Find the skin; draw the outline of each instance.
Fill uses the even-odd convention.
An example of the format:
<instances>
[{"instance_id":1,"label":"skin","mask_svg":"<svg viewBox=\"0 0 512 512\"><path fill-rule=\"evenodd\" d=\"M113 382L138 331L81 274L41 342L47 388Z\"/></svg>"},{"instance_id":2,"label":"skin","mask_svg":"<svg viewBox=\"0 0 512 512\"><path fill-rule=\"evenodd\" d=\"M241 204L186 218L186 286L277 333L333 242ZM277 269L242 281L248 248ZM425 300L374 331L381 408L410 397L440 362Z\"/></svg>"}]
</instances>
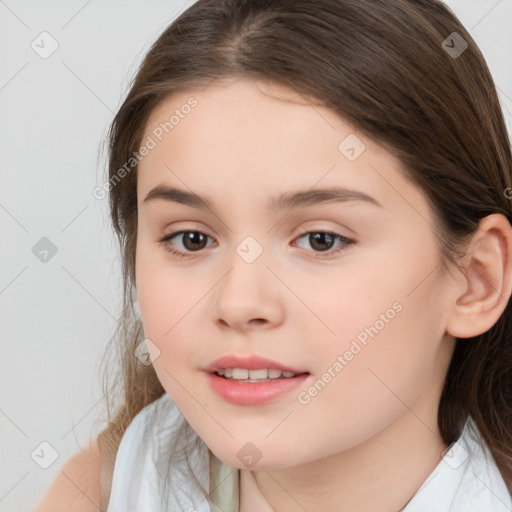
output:
<instances>
[{"instance_id":1,"label":"skin","mask_svg":"<svg viewBox=\"0 0 512 512\"><path fill-rule=\"evenodd\" d=\"M479 272L442 273L440 250L432 228L437 223L422 192L405 177L396 158L326 107L306 101L289 89L267 83L239 79L218 81L205 88L178 92L160 104L147 122L145 137L193 95L199 104L141 160L138 171L138 236L136 254L136 288L145 334L161 353L152 361L160 381L198 435L221 460L254 476L258 489L275 511L318 510L395 512L404 507L442 458L445 447L437 426L437 409L443 382L455 344L453 336L472 336L490 328L502 312L510 293L510 228L500 215L493 215L476 238L476 249L462 263L469 269L481 252ZM262 406L230 405L210 389L203 368L225 354L264 356L310 373L306 382L298 389ZM323 188L337 185L361 191L377 200L380 206L360 201L334 202L278 212L265 208L268 198L282 192ZM402 308L307 404L298 402L298 393L309 389L347 351L358 334L378 320L395 302ZM213 209L200 209L160 199L142 202L150 190L161 183L211 197ZM355 242L345 246L336 238L327 246L332 258L316 258L320 252L304 232L335 232ZM366 150L352 163L337 148L350 133L365 143ZM165 245L159 241L164 235L183 229L207 234L203 246L186 245L181 234ZM247 263L235 250L247 236L252 236L264 251L253 263ZM263 454L255 465L247 468L236 454L249 441ZM251 512L259 507L242 493L242 511ZM169 253L169 245L191 256L181 257Z\"/></svg>"}]
</instances>

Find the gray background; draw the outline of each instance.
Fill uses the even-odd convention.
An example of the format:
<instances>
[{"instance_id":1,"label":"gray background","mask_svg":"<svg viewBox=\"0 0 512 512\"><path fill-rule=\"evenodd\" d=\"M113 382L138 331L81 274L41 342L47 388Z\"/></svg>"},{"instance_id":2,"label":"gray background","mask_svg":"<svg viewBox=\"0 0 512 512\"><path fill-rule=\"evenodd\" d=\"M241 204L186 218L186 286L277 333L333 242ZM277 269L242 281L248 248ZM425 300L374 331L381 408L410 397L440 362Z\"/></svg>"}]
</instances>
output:
<instances>
[{"instance_id":1,"label":"gray background","mask_svg":"<svg viewBox=\"0 0 512 512\"><path fill-rule=\"evenodd\" d=\"M0 420L1 446L0 469L0 511L25 511L37 502L68 458L89 443L104 425L95 421L103 412L99 362L120 312L121 285L117 249L109 223L107 199L97 200L92 195L93 188L104 183L105 155L99 152L107 127L127 90L128 83L144 53L168 23L192 1L68 1L64 2L0 0L0 174L0 221L2 241L0 256ZM453 0L448 2L473 36L487 60L497 84L510 131L512 132L512 0ZM58 44L57 50L45 60L30 45L39 45L38 52L50 50L51 39L39 35L46 30ZM51 462L52 449L40 443L48 442L59 455L47 469L40 467ZM46 236L58 252L45 254L48 243L40 240Z\"/></svg>"}]
</instances>

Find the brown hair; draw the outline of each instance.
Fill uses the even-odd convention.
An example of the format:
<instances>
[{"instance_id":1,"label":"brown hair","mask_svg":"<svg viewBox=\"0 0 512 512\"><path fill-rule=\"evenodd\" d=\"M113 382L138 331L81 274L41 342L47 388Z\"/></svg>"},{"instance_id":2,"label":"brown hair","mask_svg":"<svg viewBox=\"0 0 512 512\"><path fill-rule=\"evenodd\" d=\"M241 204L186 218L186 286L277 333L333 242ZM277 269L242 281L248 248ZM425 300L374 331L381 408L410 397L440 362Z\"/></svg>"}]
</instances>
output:
<instances>
[{"instance_id":1,"label":"brown hair","mask_svg":"<svg viewBox=\"0 0 512 512\"><path fill-rule=\"evenodd\" d=\"M202 86L222 77L243 77L280 83L333 109L363 133L385 147L401 161L410 179L423 190L438 220L436 231L445 260L456 262L456 246L476 231L480 219L489 214L502 213L511 222L511 206L503 191L512 186L512 160L510 144L496 89L481 51L453 13L439 0L200 0L183 12L161 35L147 53L123 103L112 122L109 133L109 195L112 220L122 251L124 292L123 315L113 342L118 339L123 378L114 383L121 395L116 406L108 407L110 423L98 438L102 454L102 507L108 503L115 456L124 431L137 413L165 392L153 369L140 363L133 353L143 337L142 326L133 309L137 231L137 165L120 180L119 171L140 147L148 118L161 101L172 93ZM510 491L512 485L512 307L509 301L502 316L486 334L457 342L439 405L438 423L444 442L448 445L458 438L469 414L473 417L493 455ZM455 31L468 43L468 48L457 57L442 43ZM114 404L114 395L106 384L107 403ZM106 376L112 371L107 365Z\"/></svg>"}]
</instances>

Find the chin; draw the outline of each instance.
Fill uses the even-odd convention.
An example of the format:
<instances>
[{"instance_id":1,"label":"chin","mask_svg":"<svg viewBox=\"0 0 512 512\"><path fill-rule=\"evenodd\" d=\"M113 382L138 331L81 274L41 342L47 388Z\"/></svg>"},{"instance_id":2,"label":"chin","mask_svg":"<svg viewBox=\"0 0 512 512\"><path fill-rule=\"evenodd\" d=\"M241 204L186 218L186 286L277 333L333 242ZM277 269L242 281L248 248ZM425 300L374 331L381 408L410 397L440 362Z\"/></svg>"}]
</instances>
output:
<instances>
[{"instance_id":1,"label":"chin","mask_svg":"<svg viewBox=\"0 0 512 512\"><path fill-rule=\"evenodd\" d=\"M275 447L260 448L255 444L249 442L236 447L235 451L226 451L226 444L219 450L211 449L220 460L232 467L239 469L245 469L253 471L266 470L272 470L288 468L296 465L299 462L290 458L286 452L276 452Z\"/></svg>"}]
</instances>

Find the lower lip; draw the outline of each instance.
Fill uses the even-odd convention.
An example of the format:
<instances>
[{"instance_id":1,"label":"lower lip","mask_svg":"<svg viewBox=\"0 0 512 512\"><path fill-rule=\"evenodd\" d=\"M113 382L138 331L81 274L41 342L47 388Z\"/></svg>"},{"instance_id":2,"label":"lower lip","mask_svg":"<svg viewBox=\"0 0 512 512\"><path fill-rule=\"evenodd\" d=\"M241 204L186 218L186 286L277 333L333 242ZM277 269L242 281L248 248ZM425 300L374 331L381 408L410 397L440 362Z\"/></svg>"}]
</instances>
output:
<instances>
[{"instance_id":1,"label":"lower lip","mask_svg":"<svg viewBox=\"0 0 512 512\"><path fill-rule=\"evenodd\" d=\"M236 405L258 405L263 404L294 390L306 380L309 374L302 374L295 377L286 378L282 378L261 382L240 382L226 379L214 373L209 373L208 376L210 386L215 392L225 400Z\"/></svg>"}]
</instances>

